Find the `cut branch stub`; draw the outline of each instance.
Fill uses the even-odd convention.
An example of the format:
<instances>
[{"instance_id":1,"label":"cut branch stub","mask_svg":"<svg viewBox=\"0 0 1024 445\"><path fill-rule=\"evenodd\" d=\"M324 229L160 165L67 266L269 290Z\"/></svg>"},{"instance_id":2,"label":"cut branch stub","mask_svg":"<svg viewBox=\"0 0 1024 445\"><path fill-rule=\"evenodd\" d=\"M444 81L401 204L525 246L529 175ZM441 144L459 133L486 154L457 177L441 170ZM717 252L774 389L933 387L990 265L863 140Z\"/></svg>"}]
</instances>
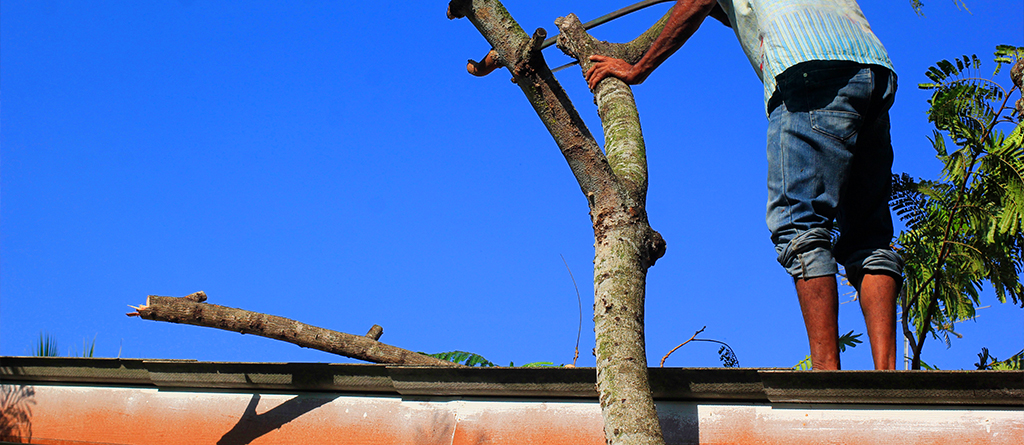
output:
<instances>
[{"instance_id":1,"label":"cut branch stub","mask_svg":"<svg viewBox=\"0 0 1024 445\"><path fill-rule=\"evenodd\" d=\"M530 70L520 70L521 77L517 83L556 142L578 182L589 203L598 205L616 201L617 192L614 185L617 181L602 151L562 87L557 81L544 61L541 51L526 51L531 57ZM455 18L467 17L479 31L495 51L494 59L512 71L523 59L524 49L532 49L531 40L498 0L453 0L449 5L448 16Z\"/></svg>"},{"instance_id":2,"label":"cut branch stub","mask_svg":"<svg viewBox=\"0 0 1024 445\"><path fill-rule=\"evenodd\" d=\"M446 11L447 18L451 20L456 19L464 18L466 15L466 11L470 6L470 2L467 0L451 0Z\"/></svg>"},{"instance_id":3,"label":"cut branch stub","mask_svg":"<svg viewBox=\"0 0 1024 445\"><path fill-rule=\"evenodd\" d=\"M651 266L655 265L656 261L665 255L667 248L667 243L660 233L650 228L650 233L647 238L648 242L646 254L647 254L646 262Z\"/></svg>"},{"instance_id":4,"label":"cut branch stub","mask_svg":"<svg viewBox=\"0 0 1024 445\"><path fill-rule=\"evenodd\" d=\"M192 294L190 294L182 298L201 303L207 300L207 296L204 291L199 291Z\"/></svg>"},{"instance_id":5,"label":"cut branch stub","mask_svg":"<svg viewBox=\"0 0 1024 445\"><path fill-rule=\"evenodd\" d=\"M530 39L525 44L523 49L519 55L519 59L512 70L514 82L518 82L518 79L526 77L528 73L534 73L539 69L548 69L547 65L540 50L543 42L547 34L543 28L538 28Z\"/></svg>"},{"instance_id":6,"label":"cut branch stub","mask_svg":"<svg viewBox=\"0 0 1024 445\"><path fill-rule=\"evenodd\" d=\"M261 336L295 344L301 347L310 348L375 363L406 365L457 367L461 365L382 343L370 337L374 329L364 337L325 329L282 317L239 309L197 302L187 296L182 298L150 295L145 305L134 308L138 311L127 315L150 320L196 325Z\"/></svg>"},{"instance_id":7,"label":"cut branch stub","mask_svg":"<svg viewBox=\"0 0 1024 445\"><path fill-rule=\"evenodd\" d=\"M379 340L383 333L383 329L381 326L374 324L370 329L365 336L374 340Z\"/></svg>"},{"instance_id":8,"label":"cut branch stub","mask_svg":"<svg viewBox=\"0 0 1024 445\"><path fill-rule=\"evenodd\" d=\"M530 40L525 31L513 20L508 12L500 2L494 1L466 0L452 0L448 7L448 17L452 19L459 18L467 18L479 29L498 56L498 60L505 66L511 69L520 61L523 45Z\"/></svg>"},{"instance_id":9,"label":"cut branch stub","mask_svg":"<svg viewBox=\"0 0 1024 445\"><path fill-rule=\"evenodd\" d=\"M472 75L479 77L486 76L501 66L500 62L497 59L497 54L492 48L488 53L480 62L470 59L467 63L467 71Z\"/></svg>"}]
</instances>

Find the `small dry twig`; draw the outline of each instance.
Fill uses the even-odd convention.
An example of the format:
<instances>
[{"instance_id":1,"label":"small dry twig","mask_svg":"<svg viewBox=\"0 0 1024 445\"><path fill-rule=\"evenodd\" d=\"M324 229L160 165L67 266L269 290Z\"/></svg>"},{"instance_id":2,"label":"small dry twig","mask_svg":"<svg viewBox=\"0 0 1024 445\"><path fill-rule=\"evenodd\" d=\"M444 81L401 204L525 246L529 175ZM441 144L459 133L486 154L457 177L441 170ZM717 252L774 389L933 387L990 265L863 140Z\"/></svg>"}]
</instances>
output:
<instances>
[{"instance_id":1,"label":"small dry twig","mask_svg":"<svg viewBox=\"0 0 1024 445\"><path fill-rule=\"evenodd\" d=\"M659 367L663 367L665 362L670 355L677 350L686 344L694 340L696 336L705 330L707 326L704 326L693 334L690 338L682 343L671 350L661 359Z\"/></svg>"}]
</instances>

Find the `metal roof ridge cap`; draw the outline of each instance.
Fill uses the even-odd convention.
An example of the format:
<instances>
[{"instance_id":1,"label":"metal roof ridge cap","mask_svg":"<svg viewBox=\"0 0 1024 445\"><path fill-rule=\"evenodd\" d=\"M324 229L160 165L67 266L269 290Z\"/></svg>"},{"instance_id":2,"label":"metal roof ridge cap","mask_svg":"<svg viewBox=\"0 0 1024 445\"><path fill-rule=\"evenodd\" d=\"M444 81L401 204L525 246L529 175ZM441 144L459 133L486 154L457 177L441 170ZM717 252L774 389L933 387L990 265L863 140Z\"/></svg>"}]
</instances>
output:
<instances>
[{"instance_id":1,"label":"metal roof ridge cap","mask_svg":"<svg viewBox=\"0 0 1024 445\"><path fill-rule=\"evenodd\" d=\"M0 374L6 381L70 383L92 383L143 386L153 386L142 359L74 357L12 356L2 356L0 364ZM29 373L23 373L27 369Z\"/></svg>"},{"instance_id":2,"label":"metal roof ridge cap","mask_svg":"<svg viewBox=\"0 0 1024 445\"><path fill-rule=\"evenodd\" d=\"M146 364L156 386L169 389L194 388L297 391L396 393L384 365L316 362L201 362L152 360Z\"/></svg>"},{"instance_id":3,"label":"metal roof ridge cap","mask_svg":"<svg viewBox=\"0 0 1024 445\"><path fill-rule=\"evenodd\" d=\"M999 405L1024 406L1024 371L930 370L857 370L811 371L777 369L759 371L766 395L772 403L886 404L912 404L960 406L969 405Z\"/></svg>"},{"instance_id":4,"label":"metal roof ridge cap","mask_svg":"<svg viewBox=\"0 0 1024 445\"><path fill-rule=\"evenodd\" d=\"M203 388L382 393L416 396L461 396L583 398L595 398L596 368L508 368L455 368L352 363L296 362L203 362L191 359L160 359L0 356L0 376L6 382L56 382L172 388ZM695 400L761 399L771 403L978 405L1005 406L1024 406L1024 371L985 371L963 370L931 371L872 371L868 370L804 371L781 368L651 368L653 384L662 386L663 399ZM209 380L202 380L203 375L213 375Z\"/></svg>"},{"instance_id":5,"label":"metal roof ridge cap","mask_svg":"<svg viewBox=\"0 0 1024 445\"><path fill-rule=\"evenodd\" d=\"M496 397L597 398L596 383L596 368L588 367L565 368L561 367L443 367L408 365L388 365L387 368L396 391L403 396L473 396ZM532 379L518 378L525 374L531 374ZM592 377L581 379L585 374Z\"/></svg>"},{"instance_id":6,"label":"metal roof ridge cap","mask_svg":"<svg viewBox=\"0 0 1024 445\"><path fill-rule=\"evenodd\" d=\"M764 387L758 368L710 367L660 367L649 369L650 383L656 400L717 401L731 402L744 401L765 403L769 401L764 391Z\"/></svg>"}]
</instances>

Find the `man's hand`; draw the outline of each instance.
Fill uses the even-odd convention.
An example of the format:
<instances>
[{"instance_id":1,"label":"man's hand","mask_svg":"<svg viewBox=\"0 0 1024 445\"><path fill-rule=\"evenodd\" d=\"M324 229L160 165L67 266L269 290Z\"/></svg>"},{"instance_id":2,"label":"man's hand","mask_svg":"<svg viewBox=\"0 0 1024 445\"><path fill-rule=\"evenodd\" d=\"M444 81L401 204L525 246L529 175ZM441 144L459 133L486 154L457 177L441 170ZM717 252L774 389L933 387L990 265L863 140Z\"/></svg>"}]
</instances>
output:
<instances>
[{"instance_id":1,"label":"man's hand","mask_svg":"<svg viewBox=\"0 0 1024 445\"><path fill-rule=\"evenodd\" d=\"M596 63L584 74L589 87L593 90L600 81L609 76L618 78L630 85L640 84L666 59L683 45L696 30L710 13L714 13L715 18L728 25L728 17L718 5L717 0L678 0L661 32L641 59L632 65L620 59L597 55L591 56L589 60Z\"/></svg>"},{"instance_id":2,"label":"man's hand","mask_svg":"<svg viewBox=\"0 0 1024 445\"><path fill-rule=\"evenodd\" d=\"M636 67L620 59L599 55L592 55L589 60L596 62L584 75L589 87L593 90L600 81L609 76L618 78L631 85L638 84L643 81L637 72Z\"/></svg>"}]
</instances>

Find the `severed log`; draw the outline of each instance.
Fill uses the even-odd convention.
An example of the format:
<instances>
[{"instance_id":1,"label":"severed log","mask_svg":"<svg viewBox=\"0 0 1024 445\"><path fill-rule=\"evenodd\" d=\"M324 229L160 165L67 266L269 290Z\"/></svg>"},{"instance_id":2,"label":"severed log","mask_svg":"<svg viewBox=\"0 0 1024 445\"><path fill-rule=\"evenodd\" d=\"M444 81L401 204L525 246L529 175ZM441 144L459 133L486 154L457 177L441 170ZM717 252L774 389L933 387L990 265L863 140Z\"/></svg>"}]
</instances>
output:
<instances>
[{"instance_id":1,"label":"severed log","mask_svg":"<svg viewBox=\"0 0 1024 445\"><path fill-rule=\"evenodd\" d=\"M379 342L371 335L359 336L321 328L283 317L205 303L206 293L198 292L185 297L148 296L146 304L138 307L131 306L137 311L126 315L139 317L144 319L209 327L270 338L292 343L302 347L314 349L375 363L406 365L457 367L461 365ZM375 326L370 332L375 334L379 327Z\"/></svg>"}]
</instances>

